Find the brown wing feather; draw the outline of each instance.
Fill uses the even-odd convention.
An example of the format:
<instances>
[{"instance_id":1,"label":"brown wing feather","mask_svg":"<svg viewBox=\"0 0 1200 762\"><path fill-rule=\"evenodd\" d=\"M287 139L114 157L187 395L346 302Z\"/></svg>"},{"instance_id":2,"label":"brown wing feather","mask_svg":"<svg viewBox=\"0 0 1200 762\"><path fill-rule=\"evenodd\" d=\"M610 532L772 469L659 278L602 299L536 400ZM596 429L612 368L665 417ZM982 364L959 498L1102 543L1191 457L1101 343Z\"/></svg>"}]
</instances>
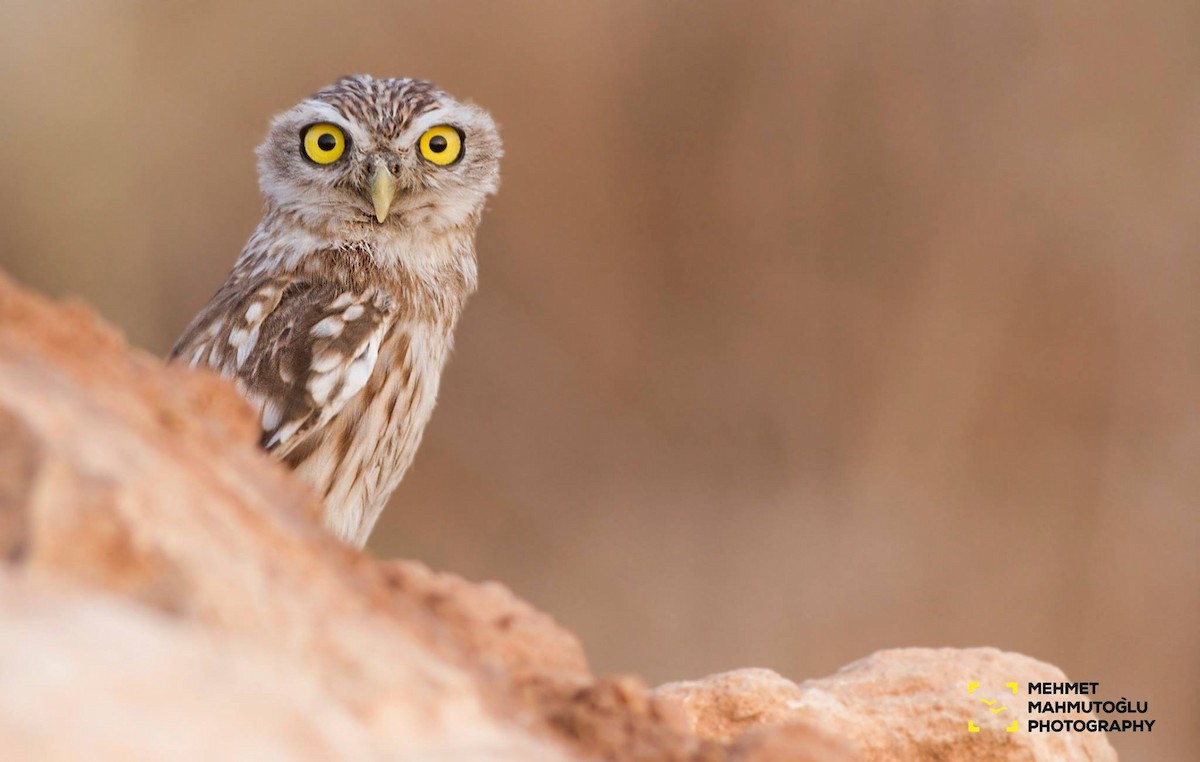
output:
<instances>
[{"instance_id":1,"label":"brown wing feather","mask_svg":"<svg viewBox=\"0 0 1200 762\"><path fill-rule=\"evenodd\" d=\"M357 290L330 283L317 283L297 276L279 276L239 288L225 287L189 327L170 355L193 366L205 365L234 380L241 392L260 410L263 447L282 456L324 425L363 389L375 366L379 345L395 318L395 303L388 295L375 288Z\"/></svg>"}]
</instances>

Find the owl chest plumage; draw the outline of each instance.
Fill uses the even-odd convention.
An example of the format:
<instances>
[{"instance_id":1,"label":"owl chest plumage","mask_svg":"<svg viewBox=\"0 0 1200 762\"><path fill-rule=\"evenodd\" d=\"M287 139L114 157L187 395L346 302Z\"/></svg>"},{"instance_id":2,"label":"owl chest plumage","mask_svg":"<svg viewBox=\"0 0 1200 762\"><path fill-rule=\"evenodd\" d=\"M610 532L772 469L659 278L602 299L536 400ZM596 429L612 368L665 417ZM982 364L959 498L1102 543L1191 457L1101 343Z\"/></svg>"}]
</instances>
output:
<instances>
[{"instance_id":1,"label":"owl chest plumage","mask_svg":"<svg viewBox=\"0 0 1200 762\"><path fill-rule=\"evenodd\" d=\"M386 502L412 462L435 405L441 374L450 346L450 329L433 322L402 322L393 325L381 341L376 366L362 390L318 432L284 458L320 494L326 507L325 523L339 536L357 545L364 543Z\"/></svg>"}]
</instances>

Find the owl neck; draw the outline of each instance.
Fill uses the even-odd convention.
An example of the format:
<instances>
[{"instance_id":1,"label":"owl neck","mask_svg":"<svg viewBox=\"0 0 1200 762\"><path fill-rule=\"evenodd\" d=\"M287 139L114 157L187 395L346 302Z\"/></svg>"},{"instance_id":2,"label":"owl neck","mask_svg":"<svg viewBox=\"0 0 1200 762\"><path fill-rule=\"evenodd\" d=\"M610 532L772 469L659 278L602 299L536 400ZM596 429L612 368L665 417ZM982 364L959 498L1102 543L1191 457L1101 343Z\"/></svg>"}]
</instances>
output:
<instances>
[{"instance_id":1,"label":"owl neck","mask_svg":"<svg viewBox=\"0 0 1200 762\"><path fill-rule=\"evenodd\" d=\"M254 278L266 275L293 274L317 281L336 282L350 288L383 287L405 302L417 302L434 299L457 312L476 286L477 270L474 239L477 216L469 224L442 230L371 223L341 223L334 229L312 227L295 215L278 210L268 210L244 249L235 267L235 276Z\"/></svg>"}]
</instances>

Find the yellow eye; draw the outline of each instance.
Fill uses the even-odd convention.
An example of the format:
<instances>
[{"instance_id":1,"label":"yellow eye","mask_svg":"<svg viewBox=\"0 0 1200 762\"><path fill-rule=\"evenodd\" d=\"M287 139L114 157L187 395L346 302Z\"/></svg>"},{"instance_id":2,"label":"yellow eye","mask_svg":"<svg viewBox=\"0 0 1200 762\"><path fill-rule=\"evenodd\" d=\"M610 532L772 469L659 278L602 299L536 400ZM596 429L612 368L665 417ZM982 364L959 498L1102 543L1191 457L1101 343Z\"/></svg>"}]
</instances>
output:
<instances>
[{"instance_id":1,"label":"yellow eye","mask_svg":"<svg viewBox=\"0 0 1200 762\"><path fill-rule=\"evenodd\" d=\"M445 125L441 125L430 128L422 135L419 141L419 146L421 154L425 159L440 166L450 165L461 158L463 150L463 142L461 134L455 128Z\"/></svg>"},{"instance_id":2,"label":"yellow eye","mask_svg":"<svg viewBox=\"0 0 1200 762\"><path fill-rule=\"evenodd\" d=\"M325 165L336 161L343 155L346 145L346 139L343 131L335 125L327 123L316 123L305 129L303 136L303 148L307 157L315 163Z\"/></svg>"}]
</instances>

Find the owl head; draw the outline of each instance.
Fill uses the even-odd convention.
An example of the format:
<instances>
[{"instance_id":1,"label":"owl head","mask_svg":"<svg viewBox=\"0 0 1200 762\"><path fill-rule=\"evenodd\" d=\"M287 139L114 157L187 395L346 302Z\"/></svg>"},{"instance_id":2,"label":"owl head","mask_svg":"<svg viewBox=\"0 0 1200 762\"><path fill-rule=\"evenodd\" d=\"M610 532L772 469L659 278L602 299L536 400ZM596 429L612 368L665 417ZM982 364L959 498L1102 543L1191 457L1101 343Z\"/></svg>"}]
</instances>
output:
<instances>
[{"instance_id":1,"label":"owl head","mask_svg":"<svg viewBox=\"0 0 1200 762\"><path fill-rule=\"evenodd\" d=\"M361 236L389 229L404 228L434 231L476 224L487 196L497 191L502 143L491 115L473 104L461 102L426 81L405 78L380 79L359 75L341 79L273 119L266 139L257 151L261 187L270 207L287 213L314 229Z\"/></svg>"}]
</instances>

